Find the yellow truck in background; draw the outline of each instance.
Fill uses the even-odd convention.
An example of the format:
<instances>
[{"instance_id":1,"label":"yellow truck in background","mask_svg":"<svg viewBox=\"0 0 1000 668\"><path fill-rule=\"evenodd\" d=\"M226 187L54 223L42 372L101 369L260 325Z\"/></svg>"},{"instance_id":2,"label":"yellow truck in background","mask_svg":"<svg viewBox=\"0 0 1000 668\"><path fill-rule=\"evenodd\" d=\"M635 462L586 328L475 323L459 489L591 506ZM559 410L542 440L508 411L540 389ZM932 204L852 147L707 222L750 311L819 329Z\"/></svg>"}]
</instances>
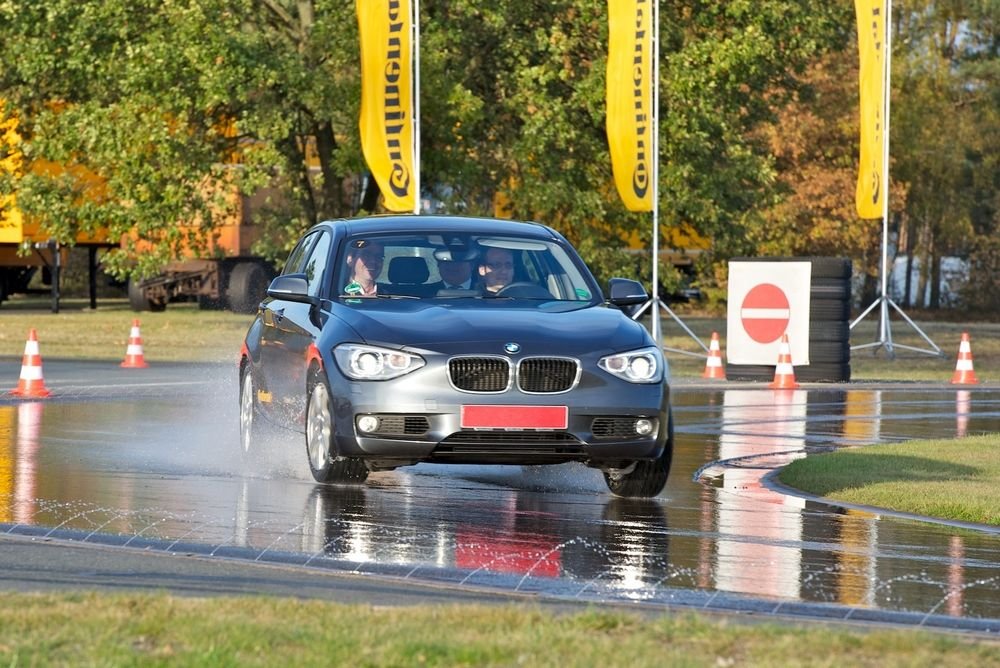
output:
<instances>
[{"instance_id":1,"label":"yellow truck in background","mask_svg":"<svg viewBox=\"0 0 1000 668\"><path fill-rule=\"evenodd\" d=\"M132 309L162 311L170 302L195 300L204 308L227 308L242 312L251 312L265 295L267 286L275 274L274 267L263 258L253 254L251 247L261 234L252 219L254 198L238 196L231 213L214 234L204 256L194 256L166 265L158 276L143 280L129 280L128 297ZM40 270L43 275L42 283L52 287L54 310L58 310L60 268L65 266L68 250L43 234L37 223L27 219L16 207L16 195L0 195L0 303L13 294L27 292L32 279ZM57 174L75 168L74 177L96 191L104 187L101 177L80 167L68 168L63 165L35 159L28 167L18 147L21 141L16 117L3 115L0 99L0 171L15 173L27 168L37 173ZM88 249L91 308L96 307L96 283L100 251L119 247L121 239L110 239L105 231L92 235L77 235L74 246Z\"/></svg>"},{"instance_id":2,"label":"yellow truck in background","mask_svg":"<svg viewBox=\"0 0 1000 668\"><path fill-rule=\"evenodd\" d=\"M16 205L16 195L0 195L0 302L5 301L11 294L27 292L30 281L40 269L47 276L43 282L53 286L53 297L58 300L58 277L60 267L65 265L68 249L60 248L39 230L38 225L26 220ZM11 174L20 172L23 168L23 157L19 149L21 139L17 129L17 119L2 114L2 100L0 100L0 171ZM76 240L79 245L90 249L90 256L95 263L92 269L92 284L96 276L96 255L98 249L116 245L109 242L105 235L91 236L80 235ZM60 166L43 161L36 161L31 168L40 172L54 173L61 170ZM78 177L99 187L96 175L80 173Z\"/></svg>"}]
</instances>

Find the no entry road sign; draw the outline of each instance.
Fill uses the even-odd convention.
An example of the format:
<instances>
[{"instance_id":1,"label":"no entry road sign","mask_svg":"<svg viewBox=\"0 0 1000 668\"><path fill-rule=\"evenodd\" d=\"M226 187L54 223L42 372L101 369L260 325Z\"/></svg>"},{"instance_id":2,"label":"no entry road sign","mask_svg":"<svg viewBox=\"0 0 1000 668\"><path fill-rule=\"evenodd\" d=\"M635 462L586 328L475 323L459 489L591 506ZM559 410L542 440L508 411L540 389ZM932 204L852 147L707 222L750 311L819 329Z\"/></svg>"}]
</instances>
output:
<instances>
[{"instance_id":1,"label":"no entry road sign","mask_svg":"<svg viewBox=\"0 0 1000 668\"><path fill-rule=\"evenodd\" d=\"M779 339L786 330L790 319L790 307L788 298L782 289L776 285L769 283L762 283L755 286L749 290L743 300L740 313L743 327L750 338L759 343L767 344Z\"/></svg>"},{"instance_id":2,"label":"no entry road sign","mask_svg":"<svg viewBox=\"0 0 1000 668\"><path fill-rule=\"evenodd\" d=\"M793 365L809 364L809 321L811 266L810 262L733 262L729 263L729 289L727 329L727 360L733 364L760 365L774 365L778 362L781 335L788 333Z\"/></svg>"}]
</instances>

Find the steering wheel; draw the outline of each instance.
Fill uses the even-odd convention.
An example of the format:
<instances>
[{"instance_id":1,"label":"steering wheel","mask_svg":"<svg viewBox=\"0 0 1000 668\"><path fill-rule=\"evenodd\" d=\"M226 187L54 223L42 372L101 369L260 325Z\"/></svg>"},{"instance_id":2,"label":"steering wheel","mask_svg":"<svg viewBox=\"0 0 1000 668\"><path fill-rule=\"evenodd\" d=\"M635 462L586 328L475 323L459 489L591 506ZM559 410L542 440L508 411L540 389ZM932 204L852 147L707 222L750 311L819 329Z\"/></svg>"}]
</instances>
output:
<instances>
[{"instance_id":1,"label":"steering wheel","mask_svg":"<svg viewBox=\"0 0 1000 668\"><path fill-rule=\"evenodd\" d=\"M520 298L529 299L553 299L552 294L546 289L532 282L526 281L519 281L507 285L496 292L496 297Z\"/></svg>"}]
</instances>

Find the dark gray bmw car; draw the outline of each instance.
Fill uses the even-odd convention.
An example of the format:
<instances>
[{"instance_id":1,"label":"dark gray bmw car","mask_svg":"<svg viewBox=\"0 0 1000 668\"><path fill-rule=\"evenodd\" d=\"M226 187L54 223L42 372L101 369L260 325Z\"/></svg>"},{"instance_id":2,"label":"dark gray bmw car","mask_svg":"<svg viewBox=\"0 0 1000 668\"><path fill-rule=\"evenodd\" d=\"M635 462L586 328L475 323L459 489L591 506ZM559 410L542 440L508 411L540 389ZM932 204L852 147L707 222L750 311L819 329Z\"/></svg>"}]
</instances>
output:
<instances>
[{"instance_id":1,"label":"dark gray bmw car","mask_svg":"<svg viewBox=\"0 0 1000 668\"><path fill-rule=\"evenodd\" d=\"M383 216L320 223L305 234L270 287L247 334L240 358L241 447L248 456L261 446L263 430L279 427L304 432L308 464L318 482L361 484L369 473L422 462L538 465L578 461L601 470L613 494L643 498L660 494L667 480L674 444L666 361L646 330L619 308L644 302L648 296L639 282L612 278L607 299L581 259L563 236L545 225L504 220L426 216Z\"/></svg>"}]
</instances>

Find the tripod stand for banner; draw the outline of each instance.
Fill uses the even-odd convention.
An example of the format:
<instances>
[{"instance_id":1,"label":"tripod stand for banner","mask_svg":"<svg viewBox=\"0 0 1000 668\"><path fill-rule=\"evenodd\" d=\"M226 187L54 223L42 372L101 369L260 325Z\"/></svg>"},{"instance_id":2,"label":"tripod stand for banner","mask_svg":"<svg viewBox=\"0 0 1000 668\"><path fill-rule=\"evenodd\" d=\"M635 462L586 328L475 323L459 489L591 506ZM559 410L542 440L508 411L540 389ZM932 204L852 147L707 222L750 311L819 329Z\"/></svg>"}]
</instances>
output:
<instances>
[{"instance_id":1,"label":"tripod stand for banner","mask_svg":"<svg viewBox=\"0 0 1000 668\"><path fill-rule=\"evenodd\" d=\"M895 358L895 348L899 348L940 357L945 356L941 350L906 314L888 295L888 221L889 211L888 202L889 146L891 49L892 41L891 18L891 0L885 0L884 53L882 78L883 82L883 96L884 122L882 148L882 172L884 179L882 198L882 220L881 265L880 269L881 289L879 297L860 315L849 325L851 330L873 310L879 306L880 321L878 341L852 346L851 350L874 348L876 354L878 349L884 347L890 360ZM932 350L897 343L893 343L889 318L891 306L932 348Z\"/></svg>"},{"instance_id":2,"label":"tripod stand for banner","mask_svg":"<svg viewBox=\"0 0 1000 668\"><path fill-rule=\"evenodd\" d=\"M698 357L707 357L709 349L661 298L659 294L658 268L659 250L659 201L658 197L659 175L659 132L658 128L659 112L659 2L653 2L652 7L653 29L651 34L653 71L652 82L651 127L651 180L654 190L652 200L652 277L651 296L632 316L632 320L638 320L646 311L651 309L651 336L661 349L677 353ZM705 352L704 354L663 346L661 332L660 308L664 309Z\"/></svg>"},{"instance_id":3,"label":"tripod stand for banner","mask_svg":"<svg viewBox=\"0 0 1000 668\"><path fill-rule=\"evenodd\" d=\"M883 217L882 253L881 272L881 292L879 297L860 315L849 325L851 330L872 311L878 306L880 315L879 336L878 340L869 343L851 346L851 350L874 348L876 353L879 347L884 347L890 360L895 358L895 348L899 348L935 356L943 357L944 353L906 314L888 295L887 244L887 217ZM932 350L925 349L893 342L889 318L889 310L891 306L932 348Z\"/></svg>"},{"instance_id":4,"label":"tripod stand for banner","mask_svg":"<svg viewBox=\"0 0 1000 668\"><path fill-rule=\"evenodd\" d=\"M652 307L652 315L651 334L655 341L660 341L661 335L661 325L659 311L660 307L666 311L685 332L704 349L705 354L660 345L662 349L668 351L695 357L706 358L709 350L699 337L695 334L691 330L683 321L660 297L655 287L653 293L647 301L631 316L633 320L638 320L648 310ZM656 280L654 276L654 285Z\"/></svg>"}]
</instances>

